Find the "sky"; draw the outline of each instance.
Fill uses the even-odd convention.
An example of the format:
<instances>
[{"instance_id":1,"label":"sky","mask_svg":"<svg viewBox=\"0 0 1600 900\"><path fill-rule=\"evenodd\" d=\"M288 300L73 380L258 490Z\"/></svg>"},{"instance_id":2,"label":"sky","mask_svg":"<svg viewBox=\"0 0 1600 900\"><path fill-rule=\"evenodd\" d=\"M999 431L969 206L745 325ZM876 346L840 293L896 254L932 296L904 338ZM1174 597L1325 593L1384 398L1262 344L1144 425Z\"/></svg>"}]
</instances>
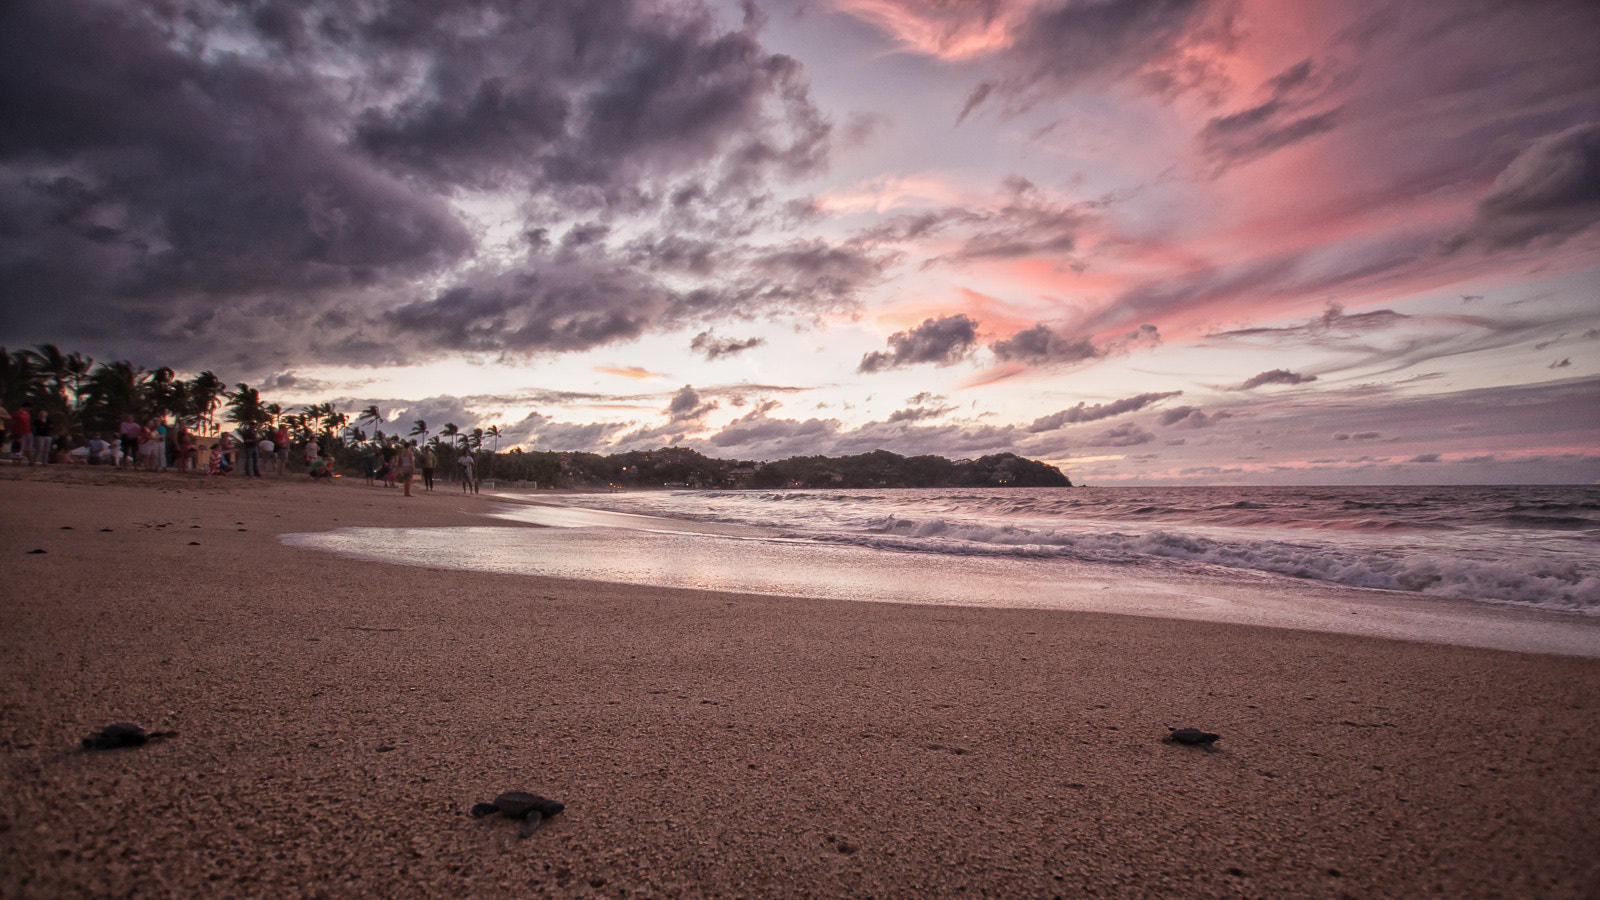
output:
<instances>
[{"instance_id":1,"label":"sky","mask_svg":"<svg viewBox=\"0 0 1600 900\"><path fill-rule=\"evenodd\" d=\"M352 413L377 403L389 429L500 427L500 449L615 451L682 445L719 458L758 460L885 450L963 458L1007 451L1047 461L1089 485L1600 482L1600 41L1600 5L1586 0L1303 0L816 0L728 3L700 0L12 0L0 7L0 345L39 345L247 383L286 407L331 401Z\"/></svg>"}]
</instances>

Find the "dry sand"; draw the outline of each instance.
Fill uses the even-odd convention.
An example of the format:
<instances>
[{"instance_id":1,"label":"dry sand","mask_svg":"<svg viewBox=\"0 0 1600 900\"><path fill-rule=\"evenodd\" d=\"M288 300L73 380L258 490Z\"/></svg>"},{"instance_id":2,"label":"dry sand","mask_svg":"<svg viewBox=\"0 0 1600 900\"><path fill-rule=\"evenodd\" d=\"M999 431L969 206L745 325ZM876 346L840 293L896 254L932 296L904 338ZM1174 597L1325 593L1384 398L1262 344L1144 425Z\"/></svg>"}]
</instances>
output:
<instances>
[{"instance_id":1,"label":"dry sand","mask_svg":"<svg viewBox=\"0 0 1600 900\"><path fill-rule=\"evenodd\" d=\"M847 603L644 588L383 565L286 547L277 534L351 526L480 524L492 501L445 490L417 498L361 485L1 467L1 747L6 787L0 803L0 896L916 896L1593 897L1600 893L1600 661L1114 615ZM568 810L526 841L507 820L470 818L468 807L514 787L564 800ZM79 738L117 720L179 733L143 748L86 753ZM1162 742L1168 726L1199 726L1223 735L1215 753Z\"/></svg>"}]
</instances>

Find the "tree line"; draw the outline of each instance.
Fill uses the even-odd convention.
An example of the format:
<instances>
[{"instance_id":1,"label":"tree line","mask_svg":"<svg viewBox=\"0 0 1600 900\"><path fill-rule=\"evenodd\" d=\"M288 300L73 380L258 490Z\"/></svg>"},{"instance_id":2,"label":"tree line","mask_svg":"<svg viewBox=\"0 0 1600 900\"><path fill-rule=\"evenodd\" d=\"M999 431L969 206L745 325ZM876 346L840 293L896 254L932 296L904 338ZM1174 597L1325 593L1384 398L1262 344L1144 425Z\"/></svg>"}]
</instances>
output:
<instances>
[{"instance_id":1,"label":"tree line","mask_svg":"<svg viewBox=\"0 0 1600 900\"><path fill-rule=\"evenodd\" d=\"M1012 487L1070 487L1072 482L1055 466L1006 453L955 461L932 455L905 457L883 450L846 457L809 456L766 462L714 459L682 447L604 455L582 452L529 451L519 448L499 453L499 426L464 430L449 422L435 430L422 418L384 433L385 419L376 403L350 415L328 402L290 409L263 399L258 389L242 382L230 386L210 370L183 380L168 366L147 370L124 360L99 363L80 353L64 353L51 343L12 352L0 347L0 399L9 410L28 402L49 415L52 436L73 442L98 434L111 437L126 414L141 422L153 419L180 424L202 437L220 435L224 422L240 428L286 429L294 442L303 444L314 439L340 470L356 471L373 446L408 439L436 452L440 471L454 474L460 453L476 454L478 478L525 482L545 487L647 487L676 486L714 488Z\"/></svg>"}]
</instances>

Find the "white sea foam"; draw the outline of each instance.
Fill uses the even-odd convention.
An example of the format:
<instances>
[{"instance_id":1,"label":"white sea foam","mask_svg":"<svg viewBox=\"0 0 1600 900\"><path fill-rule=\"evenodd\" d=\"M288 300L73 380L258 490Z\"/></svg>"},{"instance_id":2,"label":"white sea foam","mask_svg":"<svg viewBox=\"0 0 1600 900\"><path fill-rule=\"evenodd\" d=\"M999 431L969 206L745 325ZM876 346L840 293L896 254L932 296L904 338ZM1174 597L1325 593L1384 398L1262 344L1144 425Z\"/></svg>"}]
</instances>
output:
<instances>
[{"instance_id":1,"label":"white sea foam","mask_svg":"<svg viewBox=\"0 0 1600 900\"><path fill-rule=\"evenodd\" d=\"M1600 615L1600 487L1533 487L1481 488L1214 488L1122 489L692 492L602 495L573 501L644 514L775 529L797 540L946 555L1051 558L1163 568L1200 565L1265 572L1336 584Z\"/></svg>"}]
</instances>

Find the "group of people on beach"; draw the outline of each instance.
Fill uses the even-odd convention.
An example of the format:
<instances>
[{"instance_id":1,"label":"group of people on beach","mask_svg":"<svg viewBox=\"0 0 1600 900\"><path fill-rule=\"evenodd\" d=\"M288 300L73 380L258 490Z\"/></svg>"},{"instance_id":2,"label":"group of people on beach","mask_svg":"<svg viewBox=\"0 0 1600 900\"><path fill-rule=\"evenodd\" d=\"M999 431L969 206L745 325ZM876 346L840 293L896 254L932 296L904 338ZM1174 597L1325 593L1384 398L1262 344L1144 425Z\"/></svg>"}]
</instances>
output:
<instances>
[{"instance_id":1,"label":"group of people on beach","mask_svg":"<svg viewBox=\"0 0 1600 900\"><path fill-rule=\"evenodd\" d=\"M291 471L292 437L285 426L258 428L250 423L211 438L194 434L181 422L171 425L157 417L141 423L132 415L124 415L114 435L94 433L71 438L53 436L49 415L26 401L13 413L0 406L0 448L15 465L105 465L128 470L199 472L209 476L262 477L264 473L285 476ZM412 482L420 471L424 491L432 492L439 459L434 449L410 440L370 444L362 460L367 485L402 486L405 496L411 496ZM312 436L302 445L305 470L313 480L333 480L335 473L330 439ZM461 453L457 460L463 493L478 493L479 487L472 453Z\"/></svg>"},{"instance_id":2,"label":"group of people on beach","mask_svg":"<svg viewBox=\"0 0 1600 900\"><path fill-rule=\"evenodd\" d=\"M425 446L419 447L417 441L409 440L369 446L362 459L364 477L367 485L381 484L384 488L402 487L404 496L411 496L412 483L420 472L424 492L434 491L438 458L433 448ZM463 493L476 493L480 490L471 453L462 453L456 460L460 470Z\"/></svg>"}]
</instances>

